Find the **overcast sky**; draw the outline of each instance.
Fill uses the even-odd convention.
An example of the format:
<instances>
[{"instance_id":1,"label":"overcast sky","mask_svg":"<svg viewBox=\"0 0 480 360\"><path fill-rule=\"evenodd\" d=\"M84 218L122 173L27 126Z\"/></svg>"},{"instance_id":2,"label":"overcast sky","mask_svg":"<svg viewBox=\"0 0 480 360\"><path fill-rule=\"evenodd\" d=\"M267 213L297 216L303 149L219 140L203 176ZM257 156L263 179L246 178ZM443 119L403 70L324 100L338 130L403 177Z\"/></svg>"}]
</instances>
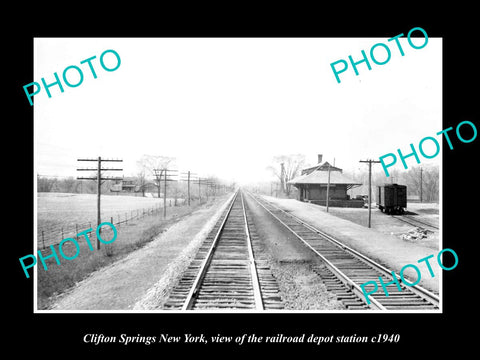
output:
<instances>
[{"instance_id":1,"label":"overcast sky","mask_svg":"<svg viewBox=\"0 0 480 360\"><path fill-rule=\"evenodd\" d=\"M271 173L266 169L275 155L305 153L308 162L314 164L318 154L345 170L354 171L367 166L357 161L368 158L376 159L399 148L408 151L410 142L416 145L424 136L433 136L442 129L442 40L430 37L426 48L414 50L404 37L400 40L406 56L401 56L396 45L385 38L250 38L36 38L33 81L52 83L56 71L61 78L64 69L70 65L80 66L84 75L83 83L74 89L64 85L64 94L55 86L51 88L52 98L48 98L44 88L34 99L36 173L42 175L77 176L76 168L86 164L77 162L76 158L95 157L122 158L125 177L137 173L136 162L145 154L177 157L177 169L242 182L272 179ZM350 55L359 60L362 48L368 54L372 46L379 42L389 44L392 59L382 67L370 61L373 69L369 72L365 64L358 64L360 75L356 77L351 67L340 76L341 84L337 82L329 64ZM115 72L105 72L100 65L99 58L104 50L114 49L121 56L121 65ZM98 77L94 80L87 64L80 65L80 61L94 56L93 65ZM421 159L423 164L441 161L439 156L432 160ZM108 54L104 59L116 64L113 55ZM74 70L68 76L75 82ZM383 58L382 49L378 49L379 58ZM417 165L411 157L408 164ZM381 165L376 165L376 171L382 171Z\"/></svg>"}]
</instances>

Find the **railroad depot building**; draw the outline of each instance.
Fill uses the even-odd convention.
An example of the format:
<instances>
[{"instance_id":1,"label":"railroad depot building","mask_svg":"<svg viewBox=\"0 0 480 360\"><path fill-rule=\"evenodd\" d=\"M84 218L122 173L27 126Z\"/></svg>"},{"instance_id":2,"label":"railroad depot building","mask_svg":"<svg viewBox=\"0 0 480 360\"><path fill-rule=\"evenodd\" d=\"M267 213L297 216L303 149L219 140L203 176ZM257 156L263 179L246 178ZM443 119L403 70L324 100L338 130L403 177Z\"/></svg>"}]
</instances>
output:
<instances>
[{"instance_id":1,"label":"railroad depot building","mask_svg":"<svg viewBox=\"0 0 480 360\"><path fill-rule=\"evenodd\" d=\"M298 189L298 200L325 206L327 197L327 187L329 195L329 206L334 207L355 207L362 208L365 200L351 199L347 191L362 184L354 181L343 174L343 170L326 162L322 162L322 155L318 155L318 164L302 170L301 175L288 182Z\"/></svg>"}]
</instances>

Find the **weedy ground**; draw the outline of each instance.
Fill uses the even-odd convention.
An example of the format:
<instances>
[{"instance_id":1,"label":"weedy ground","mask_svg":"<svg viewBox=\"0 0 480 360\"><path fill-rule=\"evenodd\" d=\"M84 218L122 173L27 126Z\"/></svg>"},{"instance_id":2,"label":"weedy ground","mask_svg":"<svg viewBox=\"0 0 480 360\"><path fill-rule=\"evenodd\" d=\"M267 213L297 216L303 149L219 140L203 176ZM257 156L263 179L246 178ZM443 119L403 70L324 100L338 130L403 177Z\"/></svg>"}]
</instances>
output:
<instances>
[{"instance_id":1,"label":"weedy ground","mask_svg":"<svg viewBox=\"0 0 480 360\"><path fill-rule=\"evenodd\" d=\"M180 219L190 214L201 206L197 202L191 206L169 207L167 211L167 216L164 220L162 212L150 215L130 221L126 224L116 225L117 237L113 243L109 244L100 243L100 249L97 251L95 231L89 232L88 235L94 250L90 250L84 237L80 236L77 241L80 247L79 255L75 259L68 261L61 256L57 245L54 246L60 261L59 266L53 257L46 260L47 270L45 271L41 261L37 260L37 297L38 309L46 309L52 301L51 297L62 293L97 270L123 258L130 253L144 246ZM76 251L75 246L70 242L66 242L62 249L66 256L73 257ZM104 240L109 241L113 235L107 226L103 226L101 235ZM53 252L48 246L42 253L46 257Z\"/></svg>"}]
</instances>

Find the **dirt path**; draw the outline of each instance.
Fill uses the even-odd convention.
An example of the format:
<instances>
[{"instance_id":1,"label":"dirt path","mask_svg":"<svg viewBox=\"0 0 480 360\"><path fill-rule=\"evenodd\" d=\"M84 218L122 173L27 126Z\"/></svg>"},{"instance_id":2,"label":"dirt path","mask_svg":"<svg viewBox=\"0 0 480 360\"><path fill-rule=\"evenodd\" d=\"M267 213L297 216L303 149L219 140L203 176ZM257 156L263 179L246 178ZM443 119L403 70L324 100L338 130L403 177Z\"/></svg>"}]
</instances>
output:
<instances>
[{"instance_id":1,"label":"dirt path","mask_svg":"<svg viewBox=\"0 0 480 360\"><path fill-rule=\"evenodd\" d=\"M213 226L228 198L222 197L194 212L189 216L174 224L152 241L139 250L133 252L124 258L110 265L95 272L65 293L59 296L49 310L121 310L144 309L150 300L149 306L153 308L151 293L158 293L150 288L161 292L163 285L163 293L170 279L176 275L182 267L188 265L189 260Z\"/></svg>"}]
</instances>

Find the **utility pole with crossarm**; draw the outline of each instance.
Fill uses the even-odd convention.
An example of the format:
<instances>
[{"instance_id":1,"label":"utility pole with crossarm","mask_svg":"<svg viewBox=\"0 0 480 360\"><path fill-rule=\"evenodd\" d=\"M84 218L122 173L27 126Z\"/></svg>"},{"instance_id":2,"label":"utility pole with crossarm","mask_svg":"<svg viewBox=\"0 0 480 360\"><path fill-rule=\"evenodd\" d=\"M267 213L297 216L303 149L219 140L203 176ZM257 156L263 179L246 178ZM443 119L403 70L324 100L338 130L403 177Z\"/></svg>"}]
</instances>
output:
<instances>
[{"instance_id":1,"label":"utility pole with crossarm","mask_svg":"<svg viewBox=\"0 0 480 360\"><path fill-rule=\"evenodd\" d=\"M369 187L368 202L368 208L369 212L368 221L368 226L370 229L371 225L371 194L372 196L371 187L371 179L372 167L372 163L380 163L380 161L370 160L361 160L358 162L364 163L368 163L369 165L369 182L368 189Z\"/></svg>"},{"instance_id":2,"label":"utility pole with crossarm","mask_svg":"<svg viewBox=\"0 0 480 360\"><path fill-rule=\"evenodd\" d=\"M124 162L120 159L102 159L100 156L96 159L77 159L77 161L88 162L97 162L97 168L78 168L77 171L97 171L97 177L77 177L78 180L97 180L97 226L101 225L101 187L102 181L107 180L123 180L119 177L102 177L102 171L123 171L123 169L115 168L102 168L102 162ZM101 249L100 248L100 242L97 236L97 250ZM102 230L98 227L99 231Z\"/></svg>"}]
</instances>

